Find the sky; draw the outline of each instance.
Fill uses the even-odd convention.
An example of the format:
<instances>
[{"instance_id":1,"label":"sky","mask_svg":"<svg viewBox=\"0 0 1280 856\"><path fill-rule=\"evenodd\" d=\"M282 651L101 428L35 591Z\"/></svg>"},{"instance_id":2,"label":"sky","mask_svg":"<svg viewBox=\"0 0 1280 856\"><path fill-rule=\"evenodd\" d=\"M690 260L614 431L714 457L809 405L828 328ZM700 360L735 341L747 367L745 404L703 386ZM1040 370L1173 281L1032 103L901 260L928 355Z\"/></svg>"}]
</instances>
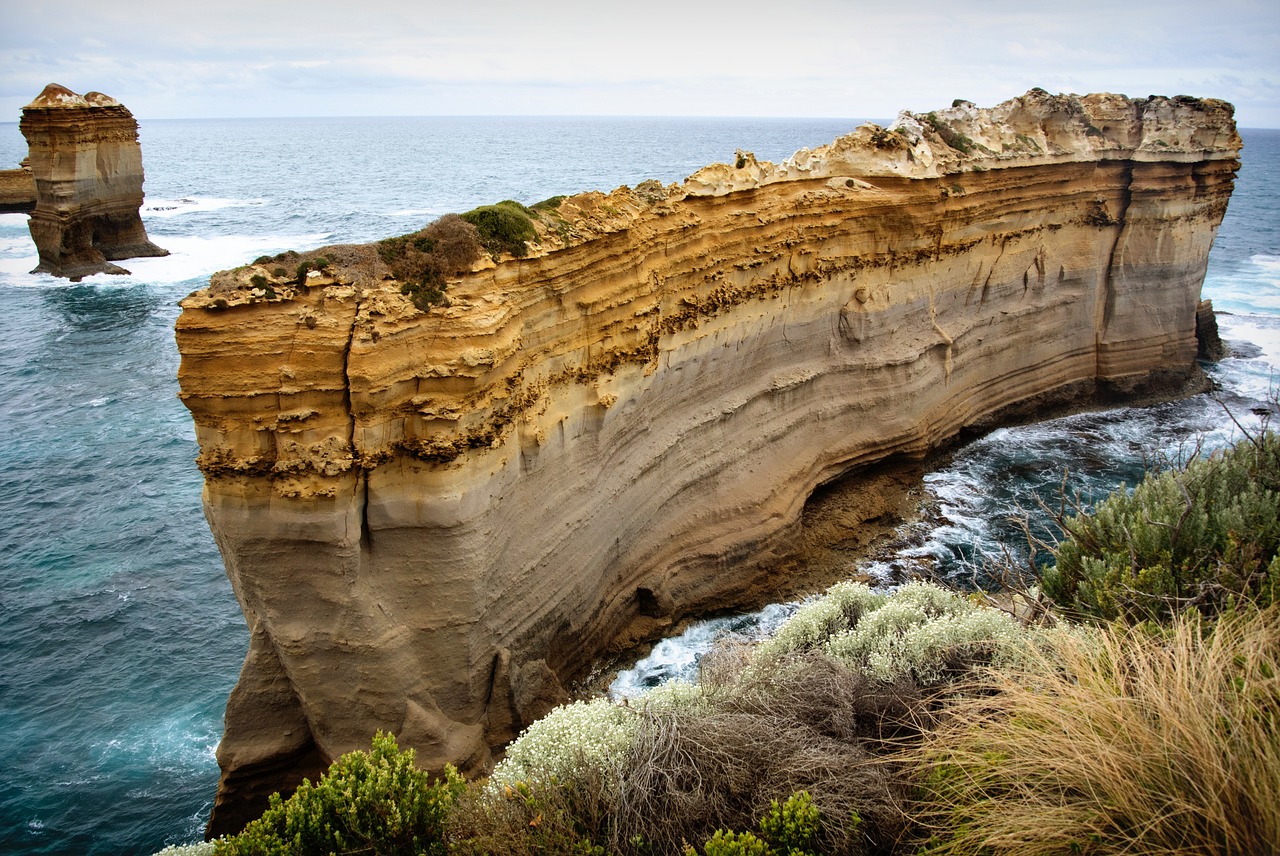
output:
<instances>
[{"instance_id":1,"label":"sky","mask_svg":"<svg viewBox=\"0 0 1280 856\"><path fill-rule=\"evenodd\" d=\"M1280 3L1275 0L1210 0L1036 2L1032 0L901 0L895 3L860 0L590 0L358 0L293 2L209 0L0 0L0 122L17 121L21 110L51 81L79 92L99 90L123 102L139 119L367 115L570 115L894 117L902 108L924 113L963 98L988 107L1038 86L1052 92L1121 92L1131 96L1188 94L1231 101L1242 127L1280 127Z\"/></svg>"}]
</instances>

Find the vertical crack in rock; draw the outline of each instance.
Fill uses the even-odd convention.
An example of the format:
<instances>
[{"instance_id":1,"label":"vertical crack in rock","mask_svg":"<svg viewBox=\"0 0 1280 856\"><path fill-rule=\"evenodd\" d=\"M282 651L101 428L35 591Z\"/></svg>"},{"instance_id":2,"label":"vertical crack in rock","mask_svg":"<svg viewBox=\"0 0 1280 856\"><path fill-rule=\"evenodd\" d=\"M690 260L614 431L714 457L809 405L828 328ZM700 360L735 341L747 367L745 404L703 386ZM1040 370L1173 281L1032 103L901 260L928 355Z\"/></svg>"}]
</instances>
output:
<instances>
[{"instance_id":1,"label":"vertical crack in rock","mask_svg":"<svg viewBox=\"0 0 1280 856\"><path fill-rule=\"evenodd\" d=\"M1120 255L1129 225L1128 214L1133 195L1132 187L1134 174L1134 166L1131 162L1126 164L1122 174L1122 184L1118 210L1114 218L1117 224L1116 233L1109 252L1107 265L1103 277L1103 292L1105 296L1102 302L1102 316L1100 326L1100 332L1105 335L1115 310L1116 295L1115 284L1117 266L1120 262Z\"/></svg>"},{"instance_id":2,"label":"vertical crack in rock","mask_svg":"<svg viewBox=\"0 0 1280 856\"><path fill-rule=\"evenodd\" d=\"M355 499L361 506L360 523L361 531L357 540L362 552L366 554L372 551L373 547L372 531L369 520L369 505L370 495L369 472L361 452L357 447L356 421L352 398L351 359L356 330L359 323L361 307L361 296L358 292L355 297L356 305L348 331L342 358L343 397L342 403L348 422L347 444L356 470Z\"/></svg>"}]
</instances>

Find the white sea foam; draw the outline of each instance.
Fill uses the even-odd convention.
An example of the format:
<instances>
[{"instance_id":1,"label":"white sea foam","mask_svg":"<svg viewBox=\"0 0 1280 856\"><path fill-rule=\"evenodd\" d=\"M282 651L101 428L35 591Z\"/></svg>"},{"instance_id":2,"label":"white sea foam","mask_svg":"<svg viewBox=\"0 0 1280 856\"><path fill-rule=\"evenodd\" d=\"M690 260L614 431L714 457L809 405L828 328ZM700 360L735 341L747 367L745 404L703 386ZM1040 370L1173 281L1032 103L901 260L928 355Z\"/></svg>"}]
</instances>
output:
<instances>
[{"instance_id":1,"label":"white sea foam","mask_svg":"<svg viewBox=\"0 0 1280 856\"><path fill-rule=\"evenodd\" d=\"M267 199L238 199L192 196L175 199L149 199L144 202L140 213L147 219L176 217L189 214L220 210L227 208L266 205Z\"/></svg>"},{"instance_id":2,"label":"white sea foam","mask_svg":"<svg viewBox=\"0 0 1280 856\"><path fill-rule=\"evenodd\" d=\"M710 619L694 623L681 635L662 640L655 645L649 655L636 663L632 668L620 671L608 690L612 699L633 698L654 687L674 679L696 680L700 658L724 640L733 639L748 641L763 639L775 633L777 629L798 607L798 603L783 603L770 605L754 613Z\"/></svg>"},{"instance_id":3,"label":"white sea foam","mask_svg":"<svg viewBox=\"0 0 1280 856\"><path fill-rule=\"evenodd\" d=\"M206 278L214 272L247 263L256 257L289 249L299 250L321 245L331 237L326 232L297 235L233 235L206 237L188 236L172 236L152 237L156 242L170 251L170 256L121 260L119 265L130 271L129 275L97 275L86 278L84 282L95 285L126 286L145 284L171 284ZM19 287L47 287L51 285L65 285L68 281L43 274L29 274L39 261L32 245L29 256L0 258L0 282Z\"/></svg>"},{"instance_id":4,"label":"white sea foam","mask_svg":"<svg viewBox=\"0 0 1280 856\"><path fill-rule=\"evenodd\" d=\"M1251 315L1221 315L1219 319L1220 334L1229 341L1234 340L1246 341L1260 348L1262 352L1259 357L1274 366L1280 363L1280 319L1275 316Z\"/></svg>"},{"instance_id":5,"label":"white sea foam","mask_svg":"<svg viewBox=\"0 0 1280 856\"><path fill-rule=\"evenodd\" d=\"M403 209L391 212L386 216L397 217L429 217L433 218L441 216L441 212L431 209Z\"/></svg>"},{"instance_id":6,"label":"white sea foam","mask_svg":"<svg viewBox=\"0 0 1280 856\"><path fill-rule=\"evenodd\" d=\"M1250 261L1258 267L1275 275L1276 277L1276 284L1280 286L1280 256L1265 254L1257 254L1250 257Z\"/></svg>"}]
</instances>

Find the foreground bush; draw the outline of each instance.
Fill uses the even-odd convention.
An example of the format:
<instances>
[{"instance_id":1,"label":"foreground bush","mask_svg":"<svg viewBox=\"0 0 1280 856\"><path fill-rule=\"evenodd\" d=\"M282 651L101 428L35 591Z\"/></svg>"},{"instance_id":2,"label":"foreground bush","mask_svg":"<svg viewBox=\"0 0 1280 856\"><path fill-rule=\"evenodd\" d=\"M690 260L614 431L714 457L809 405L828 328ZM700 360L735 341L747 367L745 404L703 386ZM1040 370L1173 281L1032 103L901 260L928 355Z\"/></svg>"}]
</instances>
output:
<instances>
[{"instance_id":1,"label":"foreground bush","mask_svg":"<svg viewBox=\"0 0 1280 856\"><path fill-rule=\"evenodd\" d=\"M937 727L923 733L921 746L900 756L905 769L916 769L922 799L913 814L933 835L924 851L935 854L1242 854L1274 854L1280 841L1280 613L1273 609L1223 616L1210 631L1197 615L1180 617L1164 633L1109 625L1091 634L1059 635L1048 652L1032 649L1022 668L986 673L975 695L953 697Z\"/></svg>"},{"instance_id":2,"label":"foreground bush","mask_svg":"<svg viewBox=\"0 0 1280 856\"><path fill-rule=\"evenodd\" d=\"M1130 494L1122 488L1100 503L1092 514L1081 514L1062 521L1066 537L1054 551L1054 564L1042 573L1043 590L1063 609L1091 618L1163 621L1181 610L1194 609L1211 616L1232 604L1248 600L1263 606L1280 600L1280 434L1265 432L1209 458L1193 460L1184 470L1150 475Z\"/></svg>"},{"instance_id":3,"label":"foreground bush","mask_svg":"<svg viewBox=\"0 0 1280 856\"><path fill-rule=\"evenodd\" d=\"M875 593L865 584L846 582L834 585L822 598L801 608L773 638L761 644L753 657L755 671L775 670L779 656L818 649L874 680L888 683L905 677L927 687L961 674L972 664L998 661L1010 655L1027 631L1010 615L927 582L910 582L889 595Z\"/></svg>"},{"instance_id":4,"label":"foreground bush","mask_svg":"<svg viewBox=\"0 0 1280 856\"><path fill-rule=\"evenodd\" d=\"M904 787L885 755L897 741L915 738L934 690L977 664L997 661L1029 634L1011 617L930 584L911 584L890 595L874 593L864 585L843 582L800 611L749 658L726 657L731 666L710 664L700 685L673 682L623 706L600 700L564 706L531 727L514 743L486 789L469 794L457 809L451 831L465 852L543 853L680 854L687 843L704 842L704 853L805 853L856 854L888 851L904 830ZM804 793L803 811L787 798Z\"/></svg>"},{"instance_id":5,"label":"foreground bush","mask_svg":"<svg viewBox=\"0 0 1280 856\"><path fill-rule=\"evenodd\" d=\"M760 836L749 831L741 832L717 830L704 846L702 856L812 856L818 852L818 837L822 823L821 812L813 805L808 793L803 791L789 797L785 802L773 801L767 814L759 820ZM685 845L684 856L698 856L698 851L690 845Z\"/></svg>"},{"instance_id":6,"label":"foreground bush","mask_svg":"<svg viewBox=\"0 0 1280 856\"><path fill-rule=\"evenodd\" d=\"M432 783L430 775L414 767L414 750L399 751L394 737L381 733L374 737L371 752L354 751L339 758L314 786L306 780L287 801L273 794L268 810L236 836L216 841L215 856L266 856L272 854L295 856L326 856L330 854L446 854L445 823L453 803L466 787L459 775L450 767L442 781Z\"/></svg>"}]
</instances>

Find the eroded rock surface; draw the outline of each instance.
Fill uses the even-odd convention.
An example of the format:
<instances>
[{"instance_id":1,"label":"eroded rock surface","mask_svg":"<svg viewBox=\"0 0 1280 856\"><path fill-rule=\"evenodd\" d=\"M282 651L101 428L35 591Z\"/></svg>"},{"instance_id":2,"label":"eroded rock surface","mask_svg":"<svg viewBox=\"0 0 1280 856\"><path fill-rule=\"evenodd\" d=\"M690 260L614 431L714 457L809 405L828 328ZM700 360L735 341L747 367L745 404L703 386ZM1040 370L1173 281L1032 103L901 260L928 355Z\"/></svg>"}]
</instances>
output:
<instances>
[{"instance_id":1,"label":"eroded rock surface","mask_svg":"<svg viewBox=\"0 0 1280 856\"><path fill-rule=\"evenodd\" d=\"M263 807L264 795L389 728L427 764L483 770L493 750L566 695L563 687L606 649L658 633L686 615L731 605L764 583L814 489L863 464L918 457L964 433L1057 405L1180 391L1195 380L1197 305L1209 250L1233 186L1240 145L1229 104L1211 100L1052 95L1038 90L986 110L966 103L928 115L902 114L889 130L868 124L829 145L772 165L744 153L665 188L657 183L571 197L536 213L540 237L525 259L502 258L450 283L450 306L417 310L368 247L326 248L327 267L299 277L266 263L223 273L185 300L177 325L182 395L196 422L207 515L251 632L251 649L230 702L219 757L224 772L211 831L235 830Z\"/></svg>"},{"instance_id":2,"label":"eroded rock surface","mask_svg":"<svg viewBox=\"0 0 1280 856\"><path fill-rule=\"evenodd\" d=\"M97 273L125 274L129 272L111 262L130 258L168 255L167 251L150 242L138 212L143 201L143 168L136 120L122 104L96 91L81 96L57 84L51 84L23 110L19 127L29 145L29 178L34 180L36 195L28 224L40 258L34 273L43 272L76 280ZM15 174L10 180L17 184L23 176Z\"/></svg>"}]
</instances>

